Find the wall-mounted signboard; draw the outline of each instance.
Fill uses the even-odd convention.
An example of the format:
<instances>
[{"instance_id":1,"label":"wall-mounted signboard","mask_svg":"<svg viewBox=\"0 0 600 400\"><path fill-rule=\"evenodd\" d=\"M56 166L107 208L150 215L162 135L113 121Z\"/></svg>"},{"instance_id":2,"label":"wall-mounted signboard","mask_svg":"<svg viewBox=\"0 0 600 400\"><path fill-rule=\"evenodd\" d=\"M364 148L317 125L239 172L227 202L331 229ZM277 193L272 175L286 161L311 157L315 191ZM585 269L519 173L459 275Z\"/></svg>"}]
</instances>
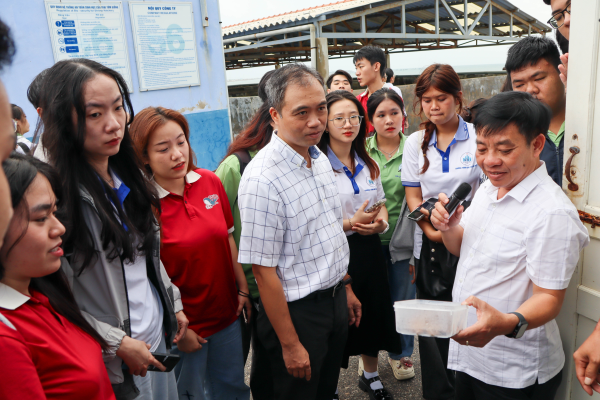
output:
<instances>
[{"instance_id":1,"label":"wall-mounted signboard","mask_svg":"<svg viewBox=\"0 0 600 400\"><path fill-rule=\"evenodd\" d=\"M55 62L67 59L80 58L87 58L98 62L119 72L125 80L131 92L133 87L132 83L128 53L122 2L118 1L91 1L45 0L46 12Z\"/></svg>"},{"instance_id":2,"label":"wall-mounted signboard","mask_svg":"<svg viewBox=\"0 0 600 400\"><path fill-rule=\"evenodd\" d=\"M129 6L139 82L139 90L143 91L181 87L200 86L200 78L194 26L193 7L191 2L170 2L130 1Z\"/></svg>"}]
</instances>

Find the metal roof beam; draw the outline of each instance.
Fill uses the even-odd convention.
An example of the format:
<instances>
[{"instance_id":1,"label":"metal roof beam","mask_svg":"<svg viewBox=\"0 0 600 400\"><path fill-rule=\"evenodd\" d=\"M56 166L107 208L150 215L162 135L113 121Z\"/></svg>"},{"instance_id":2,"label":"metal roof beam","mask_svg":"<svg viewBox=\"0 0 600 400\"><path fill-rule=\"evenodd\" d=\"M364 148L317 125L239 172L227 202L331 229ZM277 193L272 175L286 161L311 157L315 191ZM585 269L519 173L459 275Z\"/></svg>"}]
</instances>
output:
<instances>
[{"instance_id":1,"label":"metal roof beam","mask_svg":"<svg viewBox=\"0 0 600 400\"><path fill-rule=\"evenodd\" d=\"M422 0L404 0L385 5L379 6L356 12L336 17L319 22L319 26L322 28L324 26L329 25L356 18L364 16L394 8L421 1Z\"/></svg>"},{"instance_id":2,"label":"metal roof beam","mask_svg":"<svg viewBox=\"0 0 600 400\"><path fill-rule=\"evenodd\" d=\"M296 42L306 41L310 40L310 35L305 35L298 37L285 39L266 42L261 42L251 45L240 46L224 49L224 53L240 52L243 51L263 47ZM272 49L275 51L277 49Z\"/></svg>"},{"instance_id":3,"label":"metal roof beam","mask_svg":"<svg viewBox=\"0 0 600 400\"><path fill-rule=\"evenodd\" d=\"M471 25L467 32L467 35L470 35L473 30L477 25L479 21L491 3L491 0L488 0L488 1L485 5L480 11L478 15L474 21ZM511 21L511 35L509 36L512 36L512 18ZM489 21L492 22L494 21Z\"/></svg>"},{"instance_id":4,"label":"metal roof beam","mask_svg":"<svg viewBox=\"0 0 600 400\"><path fill-rule=\"evenodd\" d=\"M453 11L448 5L446 2L446 0L441 0L442 3L446 9L450 16L451 16L457 27L463 35L465 35L465 31L458 21L458 20Z\"/></svg>"},{"instance_id":5,"label":"metal roof beam","mask_svg":"<svg viewBox=\"0 0 600 400\"><path fill-rule=\"evenodd\" d=\"M517 16L514 12L519 10L515 9L514 11L510 11L494 2L495 1L490 1L492 5L507 14L513 17L524 24L528 26L529 26L530 31L532 28L535 30L539 33L545 35L545 32L541 31L541 30L534 26L532 26L532 22L535 22L535 20L530 22L523 19Z\"/></svg>"},{"instance_id":6,"label":"metal roof beam","mask_svg":"<svg viewBox=\"0 0 600 400\"><path fill-rule=\"evenodd\" d=\"M404 34L400 33L343 33L338 32L334 33L322 33L321 37L332 39L353 39L357 40L366 39L424 39L435 40L439 39L446 40L463 40L476 39L497 40L509 40L510 36L494 36L470 35L442 34L437 35L433 34L426 34L408 33ZM512 38L513 41L517 41L520 38Z\"/></svg>"}]
</instances>

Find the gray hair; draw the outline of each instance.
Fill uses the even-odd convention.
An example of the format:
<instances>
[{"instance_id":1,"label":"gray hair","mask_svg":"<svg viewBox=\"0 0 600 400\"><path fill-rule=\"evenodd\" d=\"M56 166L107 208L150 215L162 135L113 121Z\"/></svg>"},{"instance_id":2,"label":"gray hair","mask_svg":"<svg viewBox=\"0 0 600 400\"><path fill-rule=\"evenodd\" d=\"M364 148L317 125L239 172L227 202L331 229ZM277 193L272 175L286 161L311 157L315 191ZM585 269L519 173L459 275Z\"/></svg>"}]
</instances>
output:
<instances>
[{"instance_id":1,"label":"gray hair","mask_svg":"<svg viewBox=\"0 0 600 400\"><path fill-rule=\"evenodd\" d=\"M317 71L301 63L295 63L286 65L275 71L269 79L265 88L269 105L277 110L280 114L284 104L285 92L290 84L297 84L301 86L306 87L313 83L313 79L317 80L321 86L325 85L323 79Z\"/></svg>"}]
</instances>

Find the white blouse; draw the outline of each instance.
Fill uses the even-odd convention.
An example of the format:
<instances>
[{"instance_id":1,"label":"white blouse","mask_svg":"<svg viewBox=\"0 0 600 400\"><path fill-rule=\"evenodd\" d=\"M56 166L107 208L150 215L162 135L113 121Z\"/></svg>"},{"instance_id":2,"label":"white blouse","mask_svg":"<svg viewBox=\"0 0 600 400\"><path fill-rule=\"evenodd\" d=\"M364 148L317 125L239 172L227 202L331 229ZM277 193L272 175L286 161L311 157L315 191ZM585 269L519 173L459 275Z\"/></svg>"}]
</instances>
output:
<instances>
[{"instance_id":1,"label":"white blouse","mask_svg":"<svg viewBox=\"0 0 600 400\"><path fill-rule=\"evenodd\" d=\"M367 209L376 202L384 198L385 196L381 180L379 175L374 181L370 175L370 170L366 164L360 157L356 156L355 161L355 172L353 176L350 171L338 158L329 147L327 155L332 166L333 167L342 207L343 219L348 219L352 217L366 200L370 200L365 209ZM347 231L345 236L349 236L355 233L354 231Z\"/></svg>"}]
</instances>

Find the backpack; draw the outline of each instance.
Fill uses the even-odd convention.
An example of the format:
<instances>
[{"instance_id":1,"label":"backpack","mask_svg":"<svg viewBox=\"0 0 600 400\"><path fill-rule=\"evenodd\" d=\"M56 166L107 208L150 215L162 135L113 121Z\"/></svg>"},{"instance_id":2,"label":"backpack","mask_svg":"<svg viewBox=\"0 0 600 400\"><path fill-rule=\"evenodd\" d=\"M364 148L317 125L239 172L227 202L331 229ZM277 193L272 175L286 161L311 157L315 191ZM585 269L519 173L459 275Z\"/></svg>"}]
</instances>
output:
<instances>
[{"instance_id":1,"label":"backpack","mask_svg":"<svg viewBox=\"0 0 600 400\"><path fill-rule=\"evenodd\" d=\"M251 157L248 151L249 150L241 150L234 153L232 155L236 156L239 162L240 166L240 175L243 175L245 169L248 164L251 160ZM234 202L234 206L237 206L238 198L237 194Z\"/></svg>"},{"instance_id":2,"label":"backpack","mask_svg":"<svg viewBox=\"0 0 600 400\"><path fill-rule=\"evenodd\" d=\"M232 154L238 158L238 159L240 166L240 175L243 175L245 169L248 164L251 160L251 157L248 151L249 150L241 150Z\"/></svg>"}]
</instances>

